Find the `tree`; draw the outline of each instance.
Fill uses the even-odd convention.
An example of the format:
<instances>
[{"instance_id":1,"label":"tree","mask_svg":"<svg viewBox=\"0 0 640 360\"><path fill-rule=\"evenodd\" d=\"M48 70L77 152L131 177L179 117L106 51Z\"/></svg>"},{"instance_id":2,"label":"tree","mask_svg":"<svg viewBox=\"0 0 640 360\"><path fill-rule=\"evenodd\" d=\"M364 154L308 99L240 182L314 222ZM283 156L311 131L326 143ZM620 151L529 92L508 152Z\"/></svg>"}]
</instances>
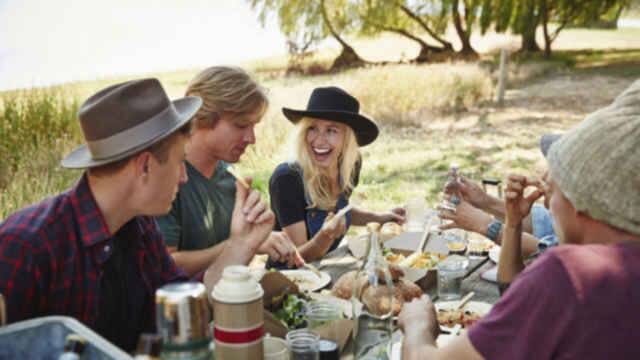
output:
<instances>
[{"instance_id":1,"label":"tree","mask_svg":"<svg viewBox=\"0 0 640 360\"><path fill-rule=\"evenodd\" d=\"M332 69L361 65L366 62L359 57L355 51L345 40L341 34L353 32L357 25L357 15L354 11L352 2L347 0L249 0L251 7L259 13L258 18L263 27L270 18L275 18L282 33L290 39L300 38L300 33L304 32L305 36L317 43L329 37L333 37L341 46L341 53L333 62Z\"/></svg>"},{"instance_id":2,"label":"tree","mask_svg":"<svg viewBox=\"0 0 640 360\"><path fill-rule=\"evenodd\" d=\"M331 35L339 42L342 47L342 51L332 64L331 69L335 69L360 66L366 63L345 40L340 36L340 32L349 32L356 21L353 15L357 12L352 3L346 0L320 0L320 7L323 23Z\"/></svg>"},{"instance_id":3,"label":"tree","mask_svg":"<svg viewBox=\"0 0 640 360\"><path fill-rule=\"evenodd\" d=\"M481 10L481 0L442 0L442 15L445 16L447 12L448 12L457 34L461 42L462 46L460 53L466 56L478 57L477 53L470 43L470 39L474 25Z\"/></svg>"},{"instance_id":4,"label":"tree","mask_svg":"<svg viewBox=\"0 0 640 360\"><path fill-rule=\"evenodd\" d=\"M585 22L588 19L599 19L617 6L625 7L630 5L630 0L537 0L539 8L540 17L544 35L545 47L544 51L545 57L550 57L552 44L557 38L561 31L569 24ZM554 30L551 30L550 25L551 21L557 24Z\"/></svg>"},{"instance_id":5,"label":"tree","mask_svg":"<svg viewBox=\"0 0 640 360\"><path fill-rule=\"evenodd\" d=\"M394 33L416 42L421 47L418 55L414 60L417 62L425 62L430 60L432 52L440 52L453 49L448 42L449 48L440 47L429 44L416 33L427 28L433 33L435 37L439 39L438 35L431 29L425 21L419 18L416 20L413 16L418 17L410 9L406 7L405 1L395 0L363 0L360 9L360 16L362 20L361 34L371 36L383 31ZM406 11L410 11L412 16L408 16Z\"/></svg>"}]
</instances>

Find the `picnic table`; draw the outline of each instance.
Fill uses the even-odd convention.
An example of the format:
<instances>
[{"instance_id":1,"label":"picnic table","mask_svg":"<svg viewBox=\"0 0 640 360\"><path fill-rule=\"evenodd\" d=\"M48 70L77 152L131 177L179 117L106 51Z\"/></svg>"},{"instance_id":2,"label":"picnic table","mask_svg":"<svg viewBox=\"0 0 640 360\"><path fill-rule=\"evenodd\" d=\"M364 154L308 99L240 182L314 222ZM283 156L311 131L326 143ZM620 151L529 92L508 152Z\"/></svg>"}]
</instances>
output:
<instances>
[{"instance_id":1,"label":"picnic table","mask_svg":"<svg viewBox=\"0 0 640 360\"><path fill-rule=\"evenodd\" d=\"M496 265L488 259L488 256L476 259L470 259L468 270L462 282L462 295L472 291L476 293L472 300L485 302L493 304L499 299L500 295L497 284L481 279L480 274ZM333 251L327 254L322 260L312 263L331 276L331 285L332 287L340 276L349 271L358 269L361 262L357 261L351 254L345 242ZM351 341L349 341L342 352L341 359L346 360L353 359ZM434 286L424 290L437 304L437 288ZM401 341L401 334L399 330L394 333L393 340L395 349ZM400 359L398 351L392 353L392 360Z\"/></svg>"}]
</instances>

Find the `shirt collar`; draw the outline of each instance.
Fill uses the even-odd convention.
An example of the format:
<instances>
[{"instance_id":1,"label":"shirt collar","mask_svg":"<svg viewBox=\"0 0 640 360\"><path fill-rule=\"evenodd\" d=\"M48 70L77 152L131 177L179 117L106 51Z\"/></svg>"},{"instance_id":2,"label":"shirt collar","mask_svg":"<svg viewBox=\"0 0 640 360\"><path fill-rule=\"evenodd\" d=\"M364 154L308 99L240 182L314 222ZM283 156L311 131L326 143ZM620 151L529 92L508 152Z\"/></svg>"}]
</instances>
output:
<instances>
[{"instance_id":1,"label":"shirt collar","mask_svg":"<svg viewBox=\"0 0 640 360\"><path fill-rule=\"evenodd\" d=\"M97 204L89 185L87 174L85 173L75 186L70 191L70 198L73 208L81 239L85 247L90 247L109 239L112 236L108 229L103 215Z\"/></svg>"}]
</instances>

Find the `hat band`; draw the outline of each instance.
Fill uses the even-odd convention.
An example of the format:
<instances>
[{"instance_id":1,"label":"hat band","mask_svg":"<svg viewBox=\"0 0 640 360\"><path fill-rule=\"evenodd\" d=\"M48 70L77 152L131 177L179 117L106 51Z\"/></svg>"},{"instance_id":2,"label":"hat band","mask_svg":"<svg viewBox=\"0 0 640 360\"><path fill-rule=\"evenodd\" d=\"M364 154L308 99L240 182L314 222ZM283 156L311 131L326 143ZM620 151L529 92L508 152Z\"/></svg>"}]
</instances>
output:
<instances>
[{"instance_id":1,"label":"hat band","mask_svg":"<svg viewBox=\"0 0 640 360\"><path fill-rule=\"evenodd\" d=\"M94 160L105 160L123 153L142 144L144 144L162 135L179 124L179 115L172 103L171 105L160 113L136 126L125 130L103 139L87 141L87 146Z\"/></svg>"}]
</instances>

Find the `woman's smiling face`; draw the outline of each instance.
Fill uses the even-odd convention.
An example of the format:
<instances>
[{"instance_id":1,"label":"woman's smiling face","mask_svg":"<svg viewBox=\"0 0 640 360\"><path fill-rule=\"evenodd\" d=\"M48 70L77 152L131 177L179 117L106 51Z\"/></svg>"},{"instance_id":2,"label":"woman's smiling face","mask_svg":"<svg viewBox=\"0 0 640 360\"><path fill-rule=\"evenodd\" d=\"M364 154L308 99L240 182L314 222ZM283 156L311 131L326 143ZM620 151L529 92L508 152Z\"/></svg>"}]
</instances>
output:
<instances>
[{"instance_id":1,"label":"woman's smiling face","mask_svg":"<svg viewBox=\"0 0 640 360\"><path fill-rule=\"evenodd\" d=\"M346 125L333 121L318 119L312 119L311 123L306 131L305 137L308 151L315 164L321 167L328 168L333 166L337 167L339 157L344 145Z\"/></svg>"}]
</instances>

